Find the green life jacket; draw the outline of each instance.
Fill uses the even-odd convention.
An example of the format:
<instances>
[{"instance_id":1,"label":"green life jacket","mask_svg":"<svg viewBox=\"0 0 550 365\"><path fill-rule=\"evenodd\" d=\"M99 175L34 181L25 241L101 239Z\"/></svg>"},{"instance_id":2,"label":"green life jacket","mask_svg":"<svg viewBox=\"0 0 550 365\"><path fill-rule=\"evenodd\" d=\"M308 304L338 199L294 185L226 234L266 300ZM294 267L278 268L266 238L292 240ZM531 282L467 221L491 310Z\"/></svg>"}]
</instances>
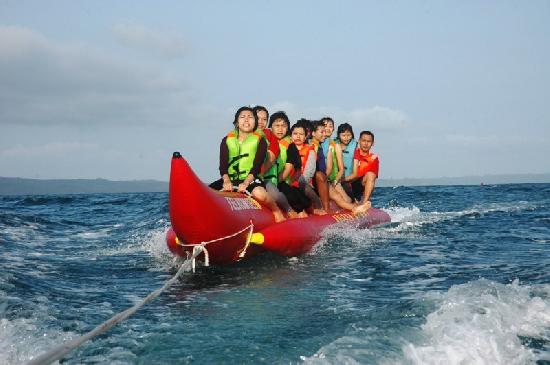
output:
<instances>
[{"instance_id":1,"label":"green life jacket","mask_svg":"<svg viewBox=\"0 0 550 365\"><path fill-rule=\"evenodd\" d=\"M328 181L331 182L335 181L337 175L339 171L338 164L338 162L336 154L336 142L332 140L330 140L330 147L332 147L332 156L327 156L327 159L332 157L333 161L331 173L328 177Z\"/></svg>"},{"instance_id":2,"label":"green life jacket","mask_svg":"<svg viewBox=\"0 0 550 365\"><path fill-rule=\"evenodd\" d=\"M227 134L226 143L228 147L229 155L228 157L229 161L228 175L232 181L243 180L248 176L252 168L259 143L262 137L256 132L250 134L241 144L238 139L238 131L234 130Z\"/></svg>"},{"instance_id":3,"label":"green life jacket","mask_svg":"<svg viewBox=\"0 0 550 365\"><path fill-rule=\"evenodd\" d=\"M275 185L277 185L279 181L279 175L284 169L286 163L288 147L291 142L290 136L287 136L279 140L279 145L280 151L279 155L269 170L265 173L264 180L269 181Z\"/></svg>"}]
</instances>

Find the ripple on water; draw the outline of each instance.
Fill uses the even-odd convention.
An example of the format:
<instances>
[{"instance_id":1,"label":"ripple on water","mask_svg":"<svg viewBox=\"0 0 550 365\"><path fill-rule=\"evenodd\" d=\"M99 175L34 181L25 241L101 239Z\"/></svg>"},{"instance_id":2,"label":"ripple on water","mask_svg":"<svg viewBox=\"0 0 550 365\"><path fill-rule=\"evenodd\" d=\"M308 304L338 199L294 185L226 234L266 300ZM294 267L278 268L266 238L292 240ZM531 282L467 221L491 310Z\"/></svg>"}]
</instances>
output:
<instances>
[{"instance_id":1,"label":"ripple on water","mask_svg":"<svg viewBox=\"0 0 550 365\"><path fill-rule=\"evenodd\" d=\"M363 230L337 225L324 231L324 238L310 254L288 259L266 255L230 266L203 268L176 283L163 295L105 335L90 341L67 357L66 363L293 363L298 362L327 364L354 363L402 364L421 363L530 363L550 356L548 267L548 189L503 186L487 189L475 187L438 187L377 189L376 197L392 219L389 225ZM170 278L178 264L166 247L165 232L169 224L166 194L105 195L96 194L42 200L0 197L0 357L0 364L22 363L68 338L87 332L112 315L128 308ZM501 284L519 276L521 283Z\"/></svg>"},{"instance_id":2,"label":"ripple on water","mask_svg":"<svg viewBox=\"0 0 550 365\"><path fill-rule=\"evenodd\" d=\"M446 293L434 295L435 301L439 303L438 309L427 316L426 322L421 328L420 338L418 342L406 344L403 348L405 361L417 364L438 364L445 363L452 364L475 363L512 364L523 364L541 360L541 354L535 349L525 345L529 343L526 339L546 343L547 351L550 346L550 285L520 285L517 280L507 285L482 279L470 283L454 286Z\"/></svg>"}]
</instances>

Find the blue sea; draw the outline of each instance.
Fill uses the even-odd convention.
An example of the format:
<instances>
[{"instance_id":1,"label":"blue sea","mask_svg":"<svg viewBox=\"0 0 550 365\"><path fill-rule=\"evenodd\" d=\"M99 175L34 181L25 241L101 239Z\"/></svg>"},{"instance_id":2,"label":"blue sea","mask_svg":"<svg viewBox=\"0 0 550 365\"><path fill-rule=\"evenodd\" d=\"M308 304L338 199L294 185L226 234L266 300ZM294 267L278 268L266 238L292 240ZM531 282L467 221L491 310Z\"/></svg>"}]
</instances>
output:
<instances>
[{"instance_id":1,"label":"blue sea","mask_svg":"<svg viewBox=\"0 0 550 365\"><path fill-rule=\"evenodd\" d=\"M444 186L377 188L372 202L392 217L392 224L363 231L344 226L328 228L314 250L304 256L289 258L268 254L225 267L201 267L194 273L188 272L154 301L117 326L77 348L60 362L71 364L550 364L550 184L512 184L485 186ZM169 225L168 198L166 193L3 196L0 200L0 364L21 364L58 345L86 333L115 314L135 304L174 275L181 263L168 252L163 236Z\"/></svg>"}]
</instances>

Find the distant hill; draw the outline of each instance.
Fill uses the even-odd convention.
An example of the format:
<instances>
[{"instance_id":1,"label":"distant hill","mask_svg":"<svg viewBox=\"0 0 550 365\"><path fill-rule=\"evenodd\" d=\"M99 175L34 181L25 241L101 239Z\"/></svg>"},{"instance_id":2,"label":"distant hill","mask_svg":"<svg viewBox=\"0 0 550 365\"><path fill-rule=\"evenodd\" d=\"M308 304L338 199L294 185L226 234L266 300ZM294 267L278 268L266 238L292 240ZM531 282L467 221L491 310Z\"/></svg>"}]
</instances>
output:
<instances>
[{"instance_id":1,"label":"distant hill","mask_svg":"<svg viewBox=\"0 0 550 365\"><path fill-rule=\"evenodd\" d=\"M168 183L163 181L151 180L118 181L114 181L103 179L54 179L50 180L4 177L0 177L0 195L33 195L56 194L102 193L150 192L168 192Z\"/></svg>"},{"instance_id":2,"label":"distant hill","mask_svg":"<svg viewBox=\"0 0 550 365\"><path fill-rule=\"evenodd\" d=\"M550 173L544 174L510 174L490 175L476 176L454 177L428 178L424 179L416 178L390 179L381 179L377 182L377 186L415 186L438 185L469 185L492 184L528 183L550 183Z\"/></svg>"},{"instance_id":3,"label":"distant hill","mask_svg":"<svg viewBox=\"0 0 550 365\"><path fill-rule=\"evenodd\" d=\"M102 179L35 179L4 177L0 177L0 195L33 195L56 194L103 193L161 192L168 192L168 183L163 181L151 180L116 181ZM468 185L493 184L522 183L550 183L550 173L548 174L522 174L449 177L423 179L415 178L393 179L381 179L377 182L377 186L415 186L438 185Z\"/></svg>"}]
</instances>

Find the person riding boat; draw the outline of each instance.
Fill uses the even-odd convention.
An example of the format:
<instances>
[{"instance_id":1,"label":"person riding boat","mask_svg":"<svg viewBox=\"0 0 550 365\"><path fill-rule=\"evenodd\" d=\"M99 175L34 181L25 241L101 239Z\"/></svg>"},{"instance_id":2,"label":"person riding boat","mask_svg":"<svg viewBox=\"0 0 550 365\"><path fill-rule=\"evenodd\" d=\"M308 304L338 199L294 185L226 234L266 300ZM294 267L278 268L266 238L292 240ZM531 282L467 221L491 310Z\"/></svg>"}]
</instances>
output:
<instances>
[{"instance_id":1,"label":"person riding boat","mask_svg":"<svg viewBox=\"0 0 550 365\"><path fill-rule=\"evenodd\" d=\"M336 190L332 184L328 184L328 180L325 180L324 184L318 182L317 189L320 193L322 188L326 188L328 197L332 200L341 208L349 210L354 214L364 213L366 210L361 206L355 203L346 201ZM322 149L319 148L322 142L326 139L325 130L325 124L322 120L314 123L312 133L312 144L318 153L322 153Z\"/></svg>"},{"instance_id":2,"label":"person riding boat","mask_svg":"<svg viewBox=\"0 0 550 365\"><path fill-rule=\"evenodd\" d=\"M292 143L288 149L294 148L298 151L301 166L299 170L287 162L285 169L281 175L281 180L287 179L290 175L290 184L300 189L311 202L312 213L322 215L327 214L318 195L315 191L313 185L313 179L315 178L317 165L317 154L314 148L306 143L307 133L306 125L303 121L299 121L291 127L291 135Z\"/></svg>"},{"instance_id":3,"label":"person riding boat","mask_svg":"<svg viewBox=\"0 0 550 365\"><path fill-rule=\"evenodd\" d=\"M255 131L264 137L268 145L268 149L266 157L261 170L261 176L264 181L266 190L270 196L285 213L291 218L296 216L296 212L290 206L284 194L279 191L277 187L277 174L273 174L273 170L274 164L277 160L280 154L280 148L279 141L277 138L268 127L267 122L269 116L269 112L265 107L257 105L253 109L258 120L258 129Z\"/></svg>"},{"instance_id":4,"label":"person riding boat","mask_svg":"<svg viewBox=\"0 0 550 365\"><path fill-rule=\"evenodd\" d=\"M312 122L311 127L311 137L310 144L315 152L316 158L316 166L315 177L313 184L316 192L321 200L324 212L329 213L330 211L330 198L328 182L326 171L326 159L320 146L321 143L326 139L324 130L325 124L321 120Z\"/></svg>"},{"instance_id":5,"label":"person riding boat","mask_svg":"<svg viewBox=\"0 0 550 365\"><path fill-rule=\"evenodd\" d=\"M357 149L357 142L354 138L354 134L353 129L351 125L347 123L343 123L338 126L336 142L341 146L344 168L344 175L341 181L341 184L349 199L349 197L353 196L351 185L350 183L345 181L345 178L353 173L354 159L355 150Z\"/></svg>"},{"instance_id":6,"label":"person riding boat","mask_svg":"<svg viewBox=\"0 0 550 365\"><path fill-rule=\"evenodd\" d=\"M351 175L353 171L353 159L354 153L357 147L357 142L354 137L353 127L347 123L343 123L338 126L337 133L337 137L336 142L341 145L343 156L343 160L345 172L344 173L344 177Z\"/></svg>"},{"instance_id":7,"label":"person riding boat","mask_svg":"<svg viewBox=\"0 0 550 365\"><path fill-rule=\"evenodd\" d=\"M301 161L299 153L292 141L289 135L290 123L287 115L283 112L278 112L273 114L270 118L269 126L279 142L280 152L279 156L270 170L264 178L270 178L272 183L277 183L278 192L283 195L285 200L292 208L288 215L292 218L296 217L300 218L307 217L306 209L311 205L311 201L305 196L299 188L289 185L290 179L290 174L284 175L283 173L287 164L295 171L301 171Z\"/></svg>"},{"instance_id":8,"label":"person riding boat","mask_svg":"<svg viewBox=\"0 0 550 365\"><path fill-rule=\"evenodd\" d=\"M315 171L315 153L309 145L305 144L306 136L306 130L303 124L296 123L290 130L292 143L288 144L287 153L287 158L283 169L279 175L279 190L284 193L294 210L298 213L298 217L307 217L306 209L313 208L313 213L318 214L323 214L321 202L311 186L311 181Z\"/></svg>"},{"instance_id":9,"label":"person riding boat","mask_svg":"<svg viewBox=\"0 0 550 365\"><path fill-rule=\"evenodd\" d=\"M288 217L293 218L302 217L304 214L299 214L302 209L299 207L297 212L293 204L289 204L288 194L282 191L279 185L281 182L279 177L284 168L288 158L288 148L291 141L289 136L290 124L288 117L284 111L278 111L269 117L269 129L264 129L264 131L270 131L277 144L279 149L279 153L277 158L274 162L269 170L264 173L264 181L266 185L266 189L282 210L287 213ZM286 186L282 186L282 190L288 190Z\"/></svg>"},{"instance_id":10,"label":"person riding boat","mask_svg":"<svg viewBox=\"0 0 550 365\"><path fill-rule=\"evenodd\" d=\"M306 144L309 144L311 139L312 126L313 122L312 121L305 118L300 118L295 124L303 127L306 134L305 141Z\"/></svg>"},{"instance_id":11,"label":"person riding boat","mask_svg":"<svg viewBox=\"0 0 550 365\"><path fill-rule=\"evenodd\" d=\"M353 173L344 179L352 184L353 196L356 200L360 200L362 195L363 201L363 207L371 207L370 198L375 187L375 180L377 179L379 171L379 159L377 155L370 152L370 150L374 143L374 134L369 131L362 131L359 140L359 148L355 150Z\"/></svg>"},{"instance_id":12,"label":"person riding boat","mask_svg":"<svg viewBox=\"0 0 550 365\"><path fill-rule=\"evenodd\" d=\"M257 128L257 121L256 116L252 108L244 106L238 109L233 122L235 129L229 132L227 136L223 138L220 144L220 156L219 171L222 178L210 184L210 187L216 190L227 191L233 191L233 186L237 184L237 191L240 192L248 191L257 201L271 209L273 213L275 221L280 222L285 220L283 213L272 198L267 194L264 182L258 177L267 152L267 143L264 138L255 132Z\"/></svg>"},{"instance_id":13,"label":"person riding boat","mask_svg":"<svg viewBox=\"0 0 550 365\"><path fill-rule=\"evenodd\" d=\"M337 176L339 172L340 163L339 163L335 148L336 142L331 138L334 130L334 122L332 118L328 117L325 117L320 120L324 122L325 128L325 140L320 144L323 150L326 160L327 167L326 174L330 184L337 180Z\"/></svg>"},{"instance_id":14,"label":"person riding boat","mask_svg":"<svg viewBox=\"0 0 550 365\"><path fill-rule=\"evenodd\" d=\"M256 132L263 136L265 138L268 145L268 150L267 154L266 159L262 167L262 173L263 173L269 170L279 154L279 145L276 137L272 134L271 130L267 129L267 122L269 117L269 113L267 109L263 106L257 105L253 109L258 121L258 126Z\"/></svg>"},{"instance_id":15,"label":"person riding boat","mask_svg":"<svg viewBox=\"0 0 550 365\"><path fill-rule=\"evenodd\" d=\"M333 190L330 194L332 200L339 199L343 200L351 204L352 200L348 195L342 186L341 181L344 176L344 172L343 155L341 147L336 141L331 138L334 131L334 122L332 118L328 117L325 117L321 120L325 122L325 129L326 139L321 145L321 146L326 157L326 173L331 190ZM335 197L338 193L341 197Z\"/></svg>"}]
</instances>

